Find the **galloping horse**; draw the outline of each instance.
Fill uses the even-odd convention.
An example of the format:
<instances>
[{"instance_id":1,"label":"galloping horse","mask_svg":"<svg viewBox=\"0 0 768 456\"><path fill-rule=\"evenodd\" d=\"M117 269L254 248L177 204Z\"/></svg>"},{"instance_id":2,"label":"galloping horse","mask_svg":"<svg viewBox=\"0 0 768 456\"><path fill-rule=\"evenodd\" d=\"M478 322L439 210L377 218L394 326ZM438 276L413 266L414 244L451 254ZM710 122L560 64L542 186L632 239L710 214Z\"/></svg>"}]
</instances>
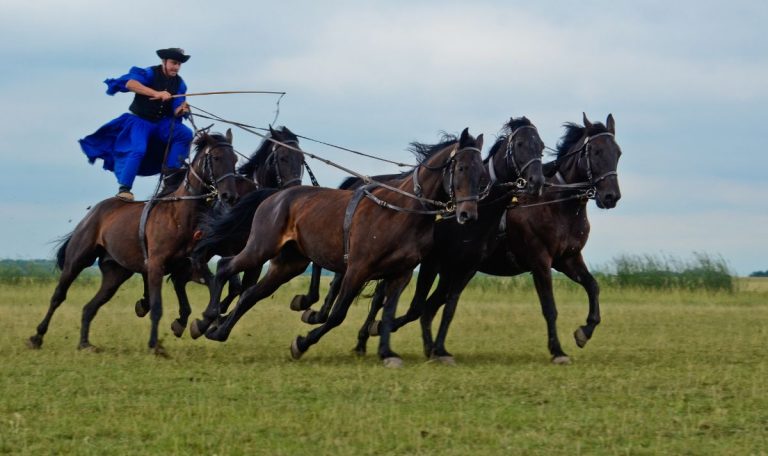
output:
<instances>
[{"instance_id":1,"label":"galloping horse","mask_svg":"<svg viewBox=\"0 0 768 456\"><path fill-rule=\"evenodd\" d=\"M193 240L194 229L201 211L206 210L206 201L217 194L220 200L232 203L237 197L234 174L236 159L231 143L231 130L226 135L202 133L195 141L196 153L182 185L168 197L161 199L146 221L145 239L140 239L140 224L144 202L126 202L117 198L110 198L95 205L59 248L56 262L62 272L45 317L37 328L37 333L28 340L30 348L40 348L54 312L66 298L67 291L80 272L98 259L102 280L100 289L83 309L79 349L94 349L89 340L89 327L99 308L113 296L119 287L134 273L143 273L146 277L151 313L151 327L149 347L159 354L165 353L158 341L158 326L162 313L161 291L163 276L188 261L186 257ZM191 310L185 308L186 318Z\"/></svg>"},{"instance_id":2,"label":"galloping horse","mask_svg":"<svg viewBox=\"0 0 768 456\"><path fill-rule=\"evenodd\" d=\"M304 157L300 150L298 137L285 126L275 130L270 127L270 132L246 163L237 168L237 193L241 198L235 206L225 211L218 210L217 206L203 214L197 230L203 237L196 245L193 257L195 267L194 271L189 268L174 271L171 276L181 309L189 308L189 303L186 297L185 284L192 280L193 272L197 272L204 283L210 284L213 276L206 263L215 255L230 256L240 251L247 240L248 228L240 238L230 236L232 224L245 223L249 227L256 205L253 197L243 198L243 196L260 189L267 191L286 188L301 184L303 175ZM227 305L240 293L241 285L238 276L233 276L229 283L229 292L222 305ZM149 312L148 292L145 279L144 296L137 302L135 307L137 316L142 317ZM173 334L180 338L187 323L186 319L179 318L179 323L172 326ZM220 236L208 236L209 233L220 233Z\"/></svg>"},{"instance_id":3,"label":"galloping horse","mask_svg":"<svg viewBox=\"0 0 768 456\"><path fill-rule=\"evenodd\" d=\"M540 195L544 181L541 162L544 145L535 126L525 117L511 119L503 126L502 133L491 149L485 162L493 183L489 195L479 205L478 221L470 225L461 225L447 219L435 225L435 247L421 264L415 291L407 315L394 320L385 318L375 324L370 325L384 301L382 281L378 284L368 317L358 334L358 341L355 351L359 354L365 354L368 335L379 335L389 331L393 332L403 325L403 320L411 321L421 315L423 308L434 306L436 301L446 304L437 339L434 343L424 344L426 357L448 364L454 364L453 356L444 347L448 329L462 292L476 272L482 262L496 247L499 222L512 198L523 190L532 195ZM427 301L427 296L438 274L440 279L437 287Z\"/></svg>"},{"instance_id":4,"label":"galloping horse","mask_svg":"<svg viewBox=\"0 0 768 456\"><path fill-rule=\"evenodd\" d=\"M411 271L431 249L433 242L434 211L425 210L425 203L455 210L459 224L476 220L480 179L486 175L481 161L482 134L475 140L465 128L459 139L435 146L421 157L420 163L411 176L392 182L387 187L365 188L355 192L325 188L301 187L288 189L265 200L257 209L247 244L238 255L220 260L212 292L215 298L219 297L224 279L241 271L260 271L266 261L271 260L266 276L243 292L235 308L218 327L208 327L219 315L218 299L212 300L201 319L192 323L200 334L209 328L206 338L225 341L239 318L259 300L271 295L278 287L305 270L310 261L326 269L345 273L337 300L326 323L312 330L306 337L298 336L291 345L292 356L297 359L330 330L342 322L351 303L367 280L380 278L401 279ZM379 353L386 365L399 365L402 361L393 351ZM416 199L406 190L416 187L420 196Z\"/></svg>"},{"instance_id":5,"label":"galloping horse","mask_svg":"<svg viewBox=\"0 0 768 456\"><path fill-rule=\"evenodd\" d=\"M589 297L589 310L586 325L579 327L574 334L577 345L583 349L600 321L598 284L587 268L581 252L588 239L590 227L587 215L587 202L592 196L599 208L608 209L615 207L621 196L616 168L622 151L615 139L615 121L609 113L605 124L591 123L584 113L582 126L571 123L565 124L566 132L558 145L556 159L544 165L544 173L548 178L547 185L551 188L542 197L529 199L507 210L501 234L503 240L480 266L479 271L493 275L510 276L528 272L532 273L548 332L548 347L554 364L567 364L571 360L561 347L556 328L557 311L553 295L551 271L553 267L584 287ZM432 320L442 301L436 301L426 308L421 320L425 352L432 346L430 329ZM401 326L414 318L410 312L397 320L396 327Z\"/></svg>"},{"instance_id":6,"label":"galloping horse","mask_svg":"<svg viewBox=\"0 0 768 456\"><path fill-rule=\"evenodd\" d=\"M534 125L525 117L510 119L504 126L501 135L491 149L485 162L493 184L488 195L479 205L478 221L468 225L458 224L449 219L438 222L435 227L435 244L431 252L421 263L415 293L408 313L419 317L436 276L440 274L440 281L437 289L430 298L430 303L437 299L448 300L444 322L450 321L462 291L475 273L481 262L496 246L496 232L500 219L513 196L523 189L532 194L539 194L545 179L542 175L541 160L544 145ZM354 350L359 354L365 354L370 325L379 309L383 307L386 297L385 289L390 285L382 280L377 286L368 317L358 335L358 343ZM325 322L340 279L337 274L332 283L329 295L320 311L306 310L301 319L310 324ZM453 359L443 346L448 327L446 322L441 328L437 343L426 352L427 356L450 364ZM386 334L393 322L384 319L370 326L373 335ZM297 296L293 302L301 301ZM393 326L392 332L398 328Z\"/></svg>"}]
</instances>

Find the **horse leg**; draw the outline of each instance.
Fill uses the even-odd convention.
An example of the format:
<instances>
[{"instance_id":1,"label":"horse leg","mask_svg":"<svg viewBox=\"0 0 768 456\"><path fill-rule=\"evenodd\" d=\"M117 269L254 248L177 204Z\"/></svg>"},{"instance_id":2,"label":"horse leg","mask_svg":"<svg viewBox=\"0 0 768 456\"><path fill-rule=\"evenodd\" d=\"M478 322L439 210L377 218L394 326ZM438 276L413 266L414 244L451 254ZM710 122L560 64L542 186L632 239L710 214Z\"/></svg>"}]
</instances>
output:
<instances>
[{"instance_id":1,"label":"horse leg","mask_svg":"<svg viewBox=\"0 0 768 456\"><path fill-rule=\"evenodd\" d=\"M532 272L537 293L538 294L543 315L546 321L548 336L548 346L553 364L569 364L571 361L569 357L562 349L557 332L556 322L558 314L554 299L552 285L551 269L547 264L541 266L532 268Z\"/></svg>"},{"instance_id":2,"label":"horse leg","mask_svg":"<svg viewBox=\"0 0 768 456\"><path fill-rule=\"evenodd\" d=\"M447 337L447 332L455 313L461 294L468 283L474 275L474 270L472 273L466 274L462 277L449 279L446 281L450 283L450 289L447 294L444 307L438 334L432 349L431 358L439 361L445 364L453 365L455 362L454 357L445 349L445 341ZM441 281L445 279L441 276Z\"/></svg>"},{"instance_id":3,"label":"horse leg","mask_svg":"<svg viewBox=\"0 0 768 456\"><path fill-rule=\"evenodd\" d=\"M312 309L307 309L302 313L301 320L308 324L321 324L325 322L338 295L340 285L343 279L344 275L340 273L336 273L330 284L328 293L327 294L323 305L319 311L316 311Z\"/></svg>"},{"instance_id":4,"label":"horse leg","mask_svg":"<svg viewBox=\"0 0 768 456\"><path fill-rule=\"evenodd\" d=\"M165 351L160 344L158 336L159 328L159 323L162 317L163 310L162 307L162 283L165 272L162 259L157 257L152 260L151 256L147 266L147 284L149 295L151 328L148 346L156 355L165 356L167 355Z\"/></svg>"},{"instance_id":5,"label":"horse leg","mask_svg":"<svg viewBox=\"0 0 768 456\"><path fill-rule=\"evenodd\" d=\"M432 323L436 314L439 309L446 301L447 289L447 281L441 279L436 289L424 303L421 307L420 323L422 335L423 348L425 356L431 360L435 344L432 333Z\"/></svg>"},{"instance_id":6,"label":"horse leg","mask_svg":"<svg viewBox=\"0 0 768 456\"><path fill-rule=\"evenodd\" d=\"M191 315L191 308L186 290L186 284L191 280L191 270L187 270L183 272L171 274L171 279L179 304L179 317L172 322L171 327L172 332L178 339L182 336L190 315Z\"/></svg>"},{"instance_id":7,"label":"horse leg","mask_svg":"<svg viewBox=\"0 0 768 456\"><path fill-rule=\"evenodd\" d=\"M308 264L308 260L296 258L288 261L274 260L271 264L264 278L243 291L233 311L225 317L223 322L215 328L211 328L205 335L208 339L222 342L227 340L234 326L243 315L259 301L272 294L283 284L302 273L306 268Z\"/></svg>"},{"instance_id":8,"label":"horse leg","mask_svg":"<svg viewBox=\"0 0 768 456\"><path fill-rule=\"evenodd\" d=\"M586 325L579 327L574 333L574 337L577 344L582 349L591 338L596 327L601 321L599 302L599 286L596 280L588 270L584 262L582 255L577 256L568 258L558 264L556 268L565 274L572 280L580 284L585 290L588 296L589 304L589 310Z\"/></svg>"},{"instance_id":9,"label":"horse leg","mask_svg":"<svg viewBox=\"0 0 768 456\"><path fill-rule=\"evenodd\" d=\"M99 351L89 341L90 326L100 307L110 300L121 285L129 278L133 275L133 272L124 268L113 261L100 261L99 266L102 275L102 279L100 288L94 297L83 307L81 323L81 329L80 340L78 346L79 350Z\"/></svg>"},{"instance_id":10,"label":"horse leg","mask_svg":"<svg viewBox=\"0 0 768 456\"><path fill-rule=\"evenodd\" d=\"M399 298L405 288L410 281L412 276L412 270L408 270L407 272L399 277L386 281L386 298L382 314L382 323L380 329L380 334L378 354L387 367L400 367L402 363L399 356L395 352L391 350L390 339L391 330L395 316Z\"/></svg>"},{"instance_id":11,"label":"horse leg","mask_svg":"<svg viewBox=\"0 0 768 456\"><path fill-rule=\"evenodd\" d=\"M367 341L370 336L378 336L380 324L375 319L378 312L383 306L386 295L385 289L386 281L379 281L377 285L371 301L369 312L363 324L358 333L358 341L353 351L359 355L366 355L366 349Z\"/></svg>"},{"instance_id":12,"label":"horse leg","mask_svg":"<svg viewBox=\"0 0 768 456\"><path fill-rule=\"evenodd\" d=\"M234 261L235 257L225 257L220 259L217 265L217 271L209 285L210 300L208 305L204 311L201 319L194 320L190 325L190 334L193 339L197 339L207 331L212 323L220 317L220 305L219 301L224 282L228 279L242 270L237 268L241 265ZM262 264L255 265L260 269Z\"/></svg>"},{"instance_id":13,"label":"horse leg","mask_svg":"<svg viewBox=\"0 0 768 456\"><path fill-rule=\"evenodd\" d=\"M291 354L294 359L299 359L309 348L320 340L322 336L335 327L341 324L345 318L348 311L349 307L362 288L367 277L352 268L348 268L341 282L338 298L332 308L326 322L310 331L306 336L298 336L291 345Z\"/></svg>"},{"instance_id":14,"label":"horse leg","mask_svg":"<svg viewBox=\"0 0 768 456\"><path fill-rule=\"evenodd\" d=\"M418 319L421 315L431 288L437 276L439 267L437 263L432 261L423 262L420 268L417 280L415 292L407 312L403 315L394 319L393 323L392 332L396 332L400 328L405 325Z\"/></svg>"},{"instance_id":15,"label":"horse leg","mask_svg":"<svg viewBox=\"0 0 768 456\"><path fill-rule=\"evenodd\" d=\"M30 337L27 341L27 346L34 349L39 349L42 345L44 336L47 332L49 325L53 315L57 309L66 298L68 289L80 273L84 269L92 264L96 258L96 254L90 255L79 254L74 260L67 259L63 268L58 282L50 301L49 308L45 316L36 329L36 334Z\"/></svg>"},{"instance_id":16,"label":"horse leg","mask_svg":"<svg viewBox=\"0 0 768 456\"><path fill-rule=\"evenodd\" d=\"M243 289L254 284L252 283L246 286L243 285L238 275L234 275L228 279L228 289L226 297L221 300L220 306L220 310L221 314L227 313L227 310L233 301L242 293ZM258 279L258 274L257 275L257 281ZM261 271L256 271L257 273Z\"/></svg>"},{"instance_id":17,"label":"horse leg","mask_svg":"<svg viewBox=\"0 0 768 456\"><path fill-rule=\"evenodd\" d=\"M313 304L319 300L319 287L322 269L320 266L313 263L312 266L312 271L310 284L308 292L306 295L295 295L290 304L291 310L298 311L303 311L309 308Z\"/></svg>"},{"instance_id":18,"label":"horse leg","mask_svg":"<svg viewBox=\"0 0 768 456\"><path fill-rule=\"evenodd\" d=\"M149 312L150 308L148 295L147 280L146 273L142 273L142 281L144 290L143 295L135 304L135 312L137 316L141 318L145 316Z\"/></svg>"}]
</instances>

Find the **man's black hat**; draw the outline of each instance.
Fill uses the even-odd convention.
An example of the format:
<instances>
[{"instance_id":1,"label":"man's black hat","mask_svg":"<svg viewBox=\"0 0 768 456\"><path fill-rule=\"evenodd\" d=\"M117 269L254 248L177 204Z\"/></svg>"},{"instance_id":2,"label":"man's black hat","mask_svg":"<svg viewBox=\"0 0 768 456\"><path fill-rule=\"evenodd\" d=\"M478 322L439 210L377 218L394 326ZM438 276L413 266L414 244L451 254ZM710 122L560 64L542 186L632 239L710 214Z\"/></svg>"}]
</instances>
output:
<instances>
[{"instance_id":1,"label":"man's black hat","mask_svg":"<svg viewBox=\"0 0 768 456\"><path fill-rule=\"evenodd\" d=\"M184 50L180 48L168 48L166 49L161 49L156 51L157 55L162 59L170 59L178 61L184 63L191 57L184 54Z\"/></svg>"}]
</instances>

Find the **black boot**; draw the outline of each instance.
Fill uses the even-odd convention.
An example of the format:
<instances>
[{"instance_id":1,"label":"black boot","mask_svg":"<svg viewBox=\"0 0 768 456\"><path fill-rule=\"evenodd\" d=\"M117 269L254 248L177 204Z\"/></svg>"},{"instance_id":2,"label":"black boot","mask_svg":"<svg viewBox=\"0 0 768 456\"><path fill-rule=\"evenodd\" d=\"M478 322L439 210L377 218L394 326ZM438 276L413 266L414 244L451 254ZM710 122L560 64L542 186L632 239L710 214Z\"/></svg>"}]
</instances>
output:
<instances>
[{"instance_id":1,"label":"black boot","mask_svg":"<svg viewBox=\"0 0 768 456\"><path fill-rule=\"evenodd\" d=\"M163 177L162 186L158 193L157 197L163 197L168 195L174 192L179 186L183 181L186 175L186 168L180 168L176 169L168 169Z\"/></svg>"}]
</instances>

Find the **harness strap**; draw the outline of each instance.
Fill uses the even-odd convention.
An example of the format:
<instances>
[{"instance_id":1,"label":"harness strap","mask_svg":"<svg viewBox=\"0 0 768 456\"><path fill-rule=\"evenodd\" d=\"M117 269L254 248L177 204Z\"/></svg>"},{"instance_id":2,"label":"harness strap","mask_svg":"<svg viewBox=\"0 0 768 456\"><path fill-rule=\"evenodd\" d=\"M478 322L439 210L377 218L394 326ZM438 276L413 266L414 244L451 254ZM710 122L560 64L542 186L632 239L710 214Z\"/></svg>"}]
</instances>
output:
<instances>
[{"instance_id":1,"label":"harness strap","mask_svg":"<svg viewBox=\"0 0 768 456\"><path fill-rule=\"evenodd\" d=\"M156 201L155 199L151 199L145 203L141 214L139 228L139 237L142 251L144 259L144 264L146 265L148 261L148 251L146 239L146 226L150 212L154 206Z\"/></svg>"},{"instance_id":2,"label":"harness strap","mask_svg":"<svg viewBox=\"0 0 768 456\"><path fill-rule=\"evenodd\" d=\"M348 263L350 235L350 230L354 214L359 204L365 195L370 185L358 188L353 195L346 208L343 222L344 252L343 260L345 264Z\"/></svg>"}]
</instances>

